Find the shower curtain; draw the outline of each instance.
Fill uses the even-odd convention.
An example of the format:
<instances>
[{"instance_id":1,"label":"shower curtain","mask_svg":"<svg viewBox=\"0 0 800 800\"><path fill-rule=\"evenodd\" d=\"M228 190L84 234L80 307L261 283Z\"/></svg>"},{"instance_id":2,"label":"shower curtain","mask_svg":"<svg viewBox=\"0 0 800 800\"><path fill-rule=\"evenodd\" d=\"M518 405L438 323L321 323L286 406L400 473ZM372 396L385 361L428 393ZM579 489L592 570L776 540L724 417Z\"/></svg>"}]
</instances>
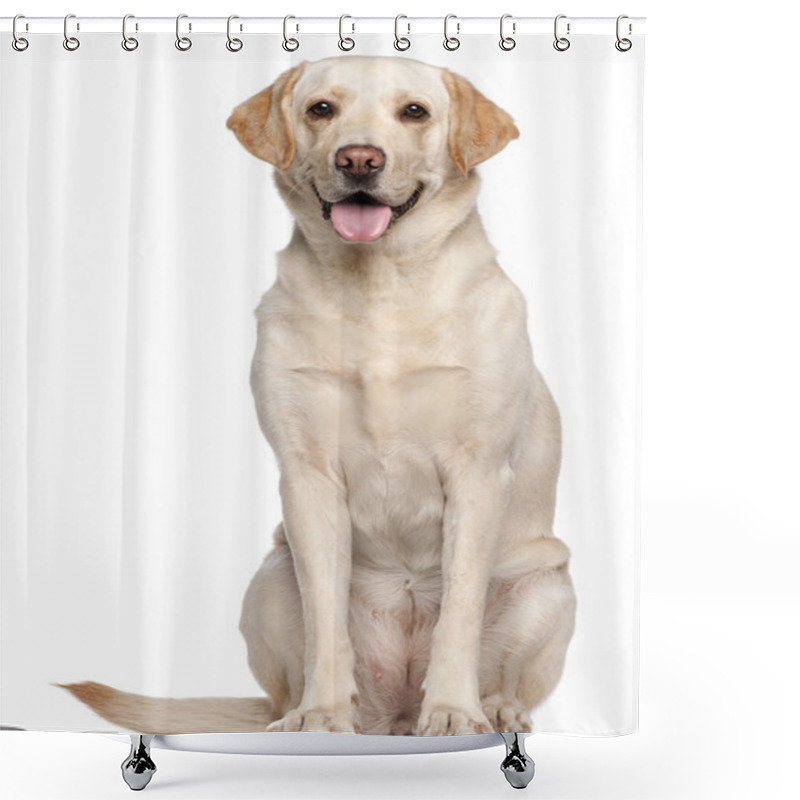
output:
<instances>
[{"instance_id":1,"label":"shower curtain","mask_svg":"<svg viewBox=\"0 0 800 800\"><path fill-rule=\"evenodd\" d=\"M628 733L637 727L639 310L643 37L636 31L580 22L505 19L502 40L493 21L450 20L315 21L238 21L178 21L178 34L129 22L125 35L70 26L65 35L18 27L16 47L6 19L2 33L1 268L2 601L0 703L3 725L39 730L164 732L300 729L424 735L514 730L600 735Z\"/></svg>"}]
</instances>

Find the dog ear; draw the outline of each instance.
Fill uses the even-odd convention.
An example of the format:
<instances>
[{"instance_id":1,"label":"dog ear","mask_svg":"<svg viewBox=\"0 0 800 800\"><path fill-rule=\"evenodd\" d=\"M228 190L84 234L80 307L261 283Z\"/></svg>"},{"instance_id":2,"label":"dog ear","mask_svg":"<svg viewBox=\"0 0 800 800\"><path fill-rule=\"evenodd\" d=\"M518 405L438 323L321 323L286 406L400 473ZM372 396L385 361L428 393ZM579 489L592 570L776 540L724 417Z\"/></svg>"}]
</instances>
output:
<instances>
[{"instance_id":1,"label":"dog ear","mask_svg":"<svg viewBox=\"0 0 800 800\"><path fill-rule=\"evenodd\" d=\"M442 78L450 96L449 145L452 159L461 174L465 176L471 168L499 152L512 140L520 135L510 115L475 89L468 80L444 69Z\"/></svg>"},{"instance_id":2,"label":"dog ear","mask_svg":"<svg viewBox=\"0 0 800 800\"><path fill-rule=\"evenodd\" d=\"M281 74L273 84L236 107L227 122L227 127L231 129L244 147L254 155L268 162L281 170L287 169L294 159L295 145L291 122L292 90L304 68L304 62L296 67Z\"/></svg>"}]
</instances>

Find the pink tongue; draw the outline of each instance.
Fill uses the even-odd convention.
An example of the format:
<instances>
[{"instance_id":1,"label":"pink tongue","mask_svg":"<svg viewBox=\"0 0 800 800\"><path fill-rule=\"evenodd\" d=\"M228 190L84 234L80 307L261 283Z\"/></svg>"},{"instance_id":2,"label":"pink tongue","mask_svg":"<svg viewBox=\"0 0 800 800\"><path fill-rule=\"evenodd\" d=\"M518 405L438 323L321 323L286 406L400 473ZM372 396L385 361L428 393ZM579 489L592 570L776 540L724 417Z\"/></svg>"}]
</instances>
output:
<instances>
[{"instance_id":1,"label":"pink tongue","mask_svg":"<svg viewBox=\"0 0 800 800\"><path fill-rule=\"evenodd\" d=\"M386 230L391 220L392 210L389 206L339 202L333 204L331 210L331 221L337 232L345 239L351 241L372 241L380 237Z\"/></svg>"}]
</instances>

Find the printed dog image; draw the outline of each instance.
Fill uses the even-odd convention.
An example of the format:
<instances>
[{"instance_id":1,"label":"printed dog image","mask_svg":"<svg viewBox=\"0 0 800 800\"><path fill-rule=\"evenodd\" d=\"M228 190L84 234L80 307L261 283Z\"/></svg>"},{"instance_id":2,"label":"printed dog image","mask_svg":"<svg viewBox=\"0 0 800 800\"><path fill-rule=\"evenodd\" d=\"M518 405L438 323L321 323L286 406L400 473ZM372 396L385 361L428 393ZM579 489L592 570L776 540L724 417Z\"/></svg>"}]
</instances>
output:
<instances>
[{"instance_id":1,"label":"printed dog image","mask_svg":"<svg viewBox=\"0 0 800 800\"><path fill-rule=\"evenodd\" d=\"M524 296L497 263L476 207L480 181L475 169L519 135L511 117L460 76L411 59L345 56L299 65L235 109L227 124L247 151L273 166L276 186L296 221L290 243L279 255L277 278L257 308L258 332L251 381L260 427L278 459L283 520L274 533L274 545L246 591L240 625L247 644L249 665L267 697L166 699L127 694L93 682L65 686L105 718L138 732L323 731L429 735L530 731L532 710L552 692L561 676L574 625L575 597L568 571L569 549L552 533L562 440L557 407L533 360Z\"/></svg>"}]
</instances>

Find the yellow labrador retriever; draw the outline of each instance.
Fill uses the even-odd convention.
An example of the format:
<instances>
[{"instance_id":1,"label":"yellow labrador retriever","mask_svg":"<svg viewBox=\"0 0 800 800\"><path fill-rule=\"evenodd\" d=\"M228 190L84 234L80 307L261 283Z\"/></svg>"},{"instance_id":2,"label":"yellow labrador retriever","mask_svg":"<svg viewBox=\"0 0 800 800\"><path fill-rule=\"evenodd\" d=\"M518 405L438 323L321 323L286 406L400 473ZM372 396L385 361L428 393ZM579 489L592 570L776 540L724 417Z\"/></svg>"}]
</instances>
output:
<instances>
[{"instance_id":1,"label":"yellow labrador retriever","mask_svg":"<svg viewBox=\"0 0 800 800\"><path fill-rule=\"evenodd\" d=\"M261 428L279 460L283 521L275 533L275 543L246 592L241 622L252 671L269 698L162 700L125 694L92 682L67 687L104 716L141 733L268 729L435 735L530 730L530 711L552 691L560 677L574 624L575 598L568 572L569 552L552 531L561 446L558 410L531 356L524 296L499 267L475 206L480 181L474 168L519 135L510 117L456 73L404 58L340 57L299 65L235 109L227 124L250 153L274 165L277 187L297 221L290 243L280 255L277 280L259 304L257 345L251 379Z\"/></svg>"}]
</instances>

